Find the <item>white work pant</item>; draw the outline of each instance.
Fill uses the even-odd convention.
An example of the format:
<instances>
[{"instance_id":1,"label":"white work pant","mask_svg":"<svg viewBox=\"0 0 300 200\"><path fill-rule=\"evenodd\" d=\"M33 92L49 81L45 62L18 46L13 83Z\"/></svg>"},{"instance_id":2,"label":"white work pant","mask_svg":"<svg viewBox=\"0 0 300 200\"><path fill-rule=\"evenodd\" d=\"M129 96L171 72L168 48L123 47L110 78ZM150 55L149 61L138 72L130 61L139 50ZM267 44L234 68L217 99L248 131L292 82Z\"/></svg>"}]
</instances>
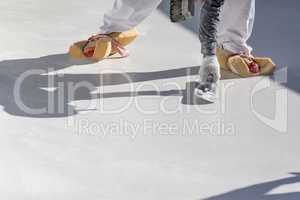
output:
<instances>
[{"instance_id":1,"label":"white work pant","mask_svg":"<svg viewBox=\"0 0 300 200\"><path fill-rule=\"evenodd\" d=\"M252 50L250 46L248 46L247 41L251 35L253 27L255 14L255 0L225 0L221 13L220 18L220 22L218 28L218 32L217 37L218 45L234 53L250 53ZM113 7L113 9L104 15L104 21L103 26L99 29L103 33L118 32L122 32L131 29L139 24L156 9L159 4L160 4L161 0L115 0Z\"/></svg>"}]
</instances>

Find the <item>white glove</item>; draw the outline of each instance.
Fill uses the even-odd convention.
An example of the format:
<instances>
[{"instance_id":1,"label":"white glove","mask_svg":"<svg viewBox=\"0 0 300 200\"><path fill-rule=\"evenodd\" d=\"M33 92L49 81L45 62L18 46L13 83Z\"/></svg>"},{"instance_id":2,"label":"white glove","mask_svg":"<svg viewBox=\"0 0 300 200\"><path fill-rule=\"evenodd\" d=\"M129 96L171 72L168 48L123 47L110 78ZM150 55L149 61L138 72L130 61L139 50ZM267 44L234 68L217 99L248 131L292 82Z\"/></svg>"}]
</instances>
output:
<instances>
[{"instance_id":1,"label":"white glove","mask_svg":"<svg viewBox=\"0 0 300 200\"><path fill-rule=\"evenodd\" d=\"M217 98L217 89L218 83L221 77L220 70L220 66L218 60L216 56L205 56L203 60L202 66L200 67L199 74L199 83L196 89L195 90L195 95L200 98L210 102L214 102Z\"/></svg>"}]
</instances>

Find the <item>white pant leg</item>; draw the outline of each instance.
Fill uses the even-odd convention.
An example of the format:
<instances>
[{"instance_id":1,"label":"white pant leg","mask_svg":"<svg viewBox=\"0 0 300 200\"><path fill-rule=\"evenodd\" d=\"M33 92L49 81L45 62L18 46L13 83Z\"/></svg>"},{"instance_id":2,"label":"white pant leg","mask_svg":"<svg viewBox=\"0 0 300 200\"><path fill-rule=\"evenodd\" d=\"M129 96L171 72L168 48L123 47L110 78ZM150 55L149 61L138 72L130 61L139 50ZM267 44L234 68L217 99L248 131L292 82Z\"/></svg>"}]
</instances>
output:
<instances>
[{"instance_id":1,"label":"white pant leg","mask_svg":"<svg viewBox=\"0 0 300 200\"><path fill-rule=\"evenodd\" d=\"M218 27L218 44L225 49L234 53L251 53L252 49L247 43L247 39L248 40L252 33L255 15L255 0L225 0L220 16L220 23Z\"/></svg>"},{"instance_id":2,"label":"white pant leg","mask_svg":"<svg viewBox=\"0 0 300 200\"><path fill-rule=\"evenodd\" d=\"M100 32L104 33L117 32L121 32L126 31L136 26L140 23L156 9L159 4L160 4L161 0L115 0L112 10L105 14L104 17L104 23L102 27L100 27Z\"/></svg>"}]
</instances>

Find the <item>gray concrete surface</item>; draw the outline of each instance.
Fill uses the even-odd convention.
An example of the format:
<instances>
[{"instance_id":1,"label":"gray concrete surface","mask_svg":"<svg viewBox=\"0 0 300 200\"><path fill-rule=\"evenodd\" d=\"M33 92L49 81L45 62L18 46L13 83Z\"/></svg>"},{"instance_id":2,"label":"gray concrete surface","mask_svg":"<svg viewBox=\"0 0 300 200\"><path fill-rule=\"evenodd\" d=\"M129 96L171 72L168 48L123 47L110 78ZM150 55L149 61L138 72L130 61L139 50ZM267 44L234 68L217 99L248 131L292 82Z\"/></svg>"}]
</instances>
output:
<instances>
[{"instance_id":1,"label":"gray concrete surface","mask_svg":"<svg viewBox=\"0 0 300 200\"><path fill-rule=\"evenodd\" d=\"M223 73L219 101L215 104L206 104L193 99L191 95L201 59L198 39L188 26L171 24L162 9L157 11L138 27L142 36L130 47L131 57L124 59L108 59L98 63L72 61L66 54L68 46L73 42L87 37L98 30L104 12L111 7L112 1L107 0L86 2L77 0L70 1L46 0L12 0L0 2L1 11L0 16L0 108L0 198L8 200L47 199L51 200L82 199L159 199L258 200L296 200L300 199L299 122L299 69L296 61L299 51L298 41L299 25L298 0L289 0L284 3L277 0L257 1L257 19L255 32L251 41L258 55L271 55L280 68L273 77L260 77L241 79L231 74Z\"/></svg>"}]
</instances>

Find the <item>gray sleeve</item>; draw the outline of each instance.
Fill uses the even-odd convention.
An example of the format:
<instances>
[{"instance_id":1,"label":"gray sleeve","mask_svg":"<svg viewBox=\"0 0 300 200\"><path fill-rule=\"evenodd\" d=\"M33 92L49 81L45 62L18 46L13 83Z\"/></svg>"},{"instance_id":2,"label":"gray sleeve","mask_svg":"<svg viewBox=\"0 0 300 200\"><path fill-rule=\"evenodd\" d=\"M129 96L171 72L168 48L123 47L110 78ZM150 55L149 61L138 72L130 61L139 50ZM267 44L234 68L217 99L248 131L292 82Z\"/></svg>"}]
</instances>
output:
<instances>
[{"instance_id":1,"label":"gray sleeve","mask_svg":"<svg viewBox=\"0 0 300 200\"><path fill-rule=\"evenodd\" d=\"M216 53L217 43L216 39L217 33L217 25L218 25L221 8L225 0L205 0L202 7L201 6L200 23L199 37L202 47L201 51L204 56L215 55Z\"/></svg>"}]
</instances>

